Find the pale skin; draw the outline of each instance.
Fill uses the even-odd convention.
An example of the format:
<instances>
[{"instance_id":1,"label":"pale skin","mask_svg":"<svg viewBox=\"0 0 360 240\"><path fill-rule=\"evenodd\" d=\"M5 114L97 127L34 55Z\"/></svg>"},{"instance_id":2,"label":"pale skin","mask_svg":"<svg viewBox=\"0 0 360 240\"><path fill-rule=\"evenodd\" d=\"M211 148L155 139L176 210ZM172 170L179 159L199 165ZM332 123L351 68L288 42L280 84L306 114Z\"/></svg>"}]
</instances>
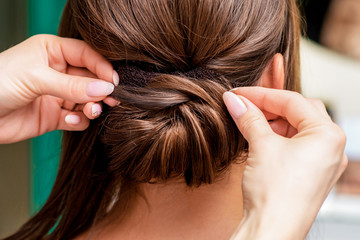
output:
<instances>
[{"instance_id":1,"label":"pale skin","mask_svg":"<svg viewBox=\"0 0 360 240\"><path fill-rule=\"evenodd\" d=\"M108 61L82 41L62 38L49 35L39 35L29 39L18 45L0 54L0 74L1 78L0 85L1 92L0 97L1 106L0 111L0 143L11 143L38 136L50 131L59 129L64 130L84 130L89 124L89 119L93 119L99 116L102 107L100 102L104 100L110 104L116 104L113 100L105 98L114 90L114 84L118 84L118 76ZM73 110L77 102L77 108Z\"/></svg>"},{"instance_id":2,"label":"pale skin","mask_svg":"<svg viewBox=\"0 0 360 240\"><path fill-rule=\"evenodd\" d=\"M136 202L133 209L119 225L117 221L98 232L92 232L101 239L173 239L283 239L304 239L322 203L347 164L347 159L344 153L345 137L341 129L332 122L320 101L306 99L298 93L281 90L284 81L283 60L282 55L276 54L259 81L260 87L239 88L224 94L224 102L242 134L249 141L250 153L245 165L234 165L214 184L190 190L182 182L170 181L166 184L151 185L145 184L141 186L147 198L149 206L140 197ZM104 101L112 105L118 103L106 97L117 83L118 79L110 63L81 41L44 35L32 38L0 54L0 133L0 143L9 143L31 138L56 129L73 130L83 130L88 126L89 120L98 116L100 109L93 115L93 106ZM95 88L88 87L90 83L100 81L104 84ZM78 239L86 239L87 233ZM69 115L77 116L69 120ZM75 110L75 104L79 104Z\"/></svg>"},{"instance_id":3,"label":"pale skin","mask_svg":"<svg viewBox=\"0 0 360 240\"><path fill-rule=\"evenodd\" d=\"M331 189L347 166L348 159L344 153L346 138L343 131L335 124L331 120L327 113L323 104L319 101L306 99L298 93L271 89L259 88L247 88L237 89L233 91L241 97L229 92L224 98L229 110L242 133L249 143L250 151L244 173L243 180L244 208L244 219L233 239L304 239L314 220L323 202ZM284 135L277 135L268 123L261 110L283 117L279 121L275 120L272 124L277 125L276 130ZM246 106L234 108L235 104L230 107L230 101L240 99ZM260 220L249 220L257 217L257 212L264 213ZM238 114L241 107L243 112ZM253 232L249 233L251 227Z\"/></svg>"}]
</instances>

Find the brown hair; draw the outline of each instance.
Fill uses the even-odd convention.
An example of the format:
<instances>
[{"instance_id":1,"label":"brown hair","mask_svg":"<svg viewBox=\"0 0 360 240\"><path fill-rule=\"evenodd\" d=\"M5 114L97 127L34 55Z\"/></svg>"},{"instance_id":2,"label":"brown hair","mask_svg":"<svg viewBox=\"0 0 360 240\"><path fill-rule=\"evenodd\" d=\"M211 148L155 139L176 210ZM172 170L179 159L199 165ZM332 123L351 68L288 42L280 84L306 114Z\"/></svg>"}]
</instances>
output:
<instances>
[{"instance_id":1,"label":"brown hair","mask_svg":"<svg viewBox=\"0 0 360 240\"><path fill-rule=\"evenodd\" d=\"M44 207L16 233L7 239L72 239L102 221L113 212L124 215L127 209L131 208L132 198L138 193L136 184L144 182L163 182L171 178L183 178L187 185L196 187L203 183L213 183L218 176L246 150L246 143L228 114L222 100L222 93L234 87L255 85L265 68L276 53L282 53L285 59L285 89L299 90L299 54L298 50L299 38L298 11L294 0L149 0L69 0L65 8L59 32L61 36L82 39L112 62L117 69L128 66L134 66L144 72L153 72L144 85L125 84L137 80L136 70L133 79L126 79L115 89L113 96L122 102L119 106L105 108L101 117L91 122L90 127L83 132L66 132L64 136L62 161L54 187ZM185 73L204 69L211 74L192 76Z\"/></svg>"}]
</instances>

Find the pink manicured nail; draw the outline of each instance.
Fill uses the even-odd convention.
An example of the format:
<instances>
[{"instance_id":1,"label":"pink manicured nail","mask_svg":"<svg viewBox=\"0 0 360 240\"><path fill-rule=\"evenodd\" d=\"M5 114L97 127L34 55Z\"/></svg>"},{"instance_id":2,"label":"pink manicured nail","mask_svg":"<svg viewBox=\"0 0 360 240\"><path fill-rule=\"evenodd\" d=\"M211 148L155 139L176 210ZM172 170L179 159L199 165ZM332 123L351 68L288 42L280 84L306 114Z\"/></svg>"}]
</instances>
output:
<instances>
[{"instance_id":1,"label":"pink manicured nail","mask_svg":"<svg viewBox=\"0 0 360 240\"><path fill-rule=\"evenodd\" d=\"M99 116L101 114L102 110L100 104L93 104L92 107L92 116L95 117Z\"/></svg>"},{"instance_id":2,"label":"pink manicured nail","mask_svg":"<svg viewBox=\"0 0 360 240\"><path fill-rule=\"evenodd\" d=\"M72 125L76 125L80 123L81 121L81 120L80 116L76 115L67 115L65 118L65 122L68 124Z\"/></svg>"},{"instance_id":3,"label":"pink manicured nail","mask_svg":"<svg viewBox=\"0 0 360 240\"><path fill-rule=\"evenodd\" d=\"M114 85L108 82L102 81L95 81L89 83L86 90L87 95L91 97L95 97L106 96L112 93L114 89Z\"/></svg>"},{"instance_id":4,"label":"pink manicured nail","mask_svg":"<svg viewBox=\"0 0 360 240\"><path fill-rule=\"evenodd\" d=\"M230 114L235 118L237 119L241 117L247 110L247 108L246 106L240 98L235 94L231 92L226 92L223 94L223 98L226 105Z\"/></svg>"},{"instance_id":5,"label":"pink manicured nail","mask_svg":"<svg viewBox=\"0 0 360 240\"><path fill-rule=\"evenodd\" d=\"M119 77L118 73L114 70L113 71L113 81L115 86L118 86L119 84Z\"/></svg>"}]
</instances>

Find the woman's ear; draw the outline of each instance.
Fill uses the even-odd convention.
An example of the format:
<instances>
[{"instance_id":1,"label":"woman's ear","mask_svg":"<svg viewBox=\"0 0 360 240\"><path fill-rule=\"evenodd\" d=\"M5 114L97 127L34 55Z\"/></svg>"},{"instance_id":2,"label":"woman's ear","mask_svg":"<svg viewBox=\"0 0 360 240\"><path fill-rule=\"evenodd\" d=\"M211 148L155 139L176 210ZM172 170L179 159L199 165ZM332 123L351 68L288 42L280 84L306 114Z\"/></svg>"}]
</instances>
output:
<instances>
[{"instance_id":1,"label":"woman's ear","mask_svg":"<svg viewBox=\"0 0 360 240\"><path fill-rule=\"evenodd\" d=\"M265 69L262 75L259 80L259 84L257 85L268 88L280 89L284 89L284 59L282 55L283 54L278 53L276 54L275 54L272 60Z\"/></svg>"}]
</instances>

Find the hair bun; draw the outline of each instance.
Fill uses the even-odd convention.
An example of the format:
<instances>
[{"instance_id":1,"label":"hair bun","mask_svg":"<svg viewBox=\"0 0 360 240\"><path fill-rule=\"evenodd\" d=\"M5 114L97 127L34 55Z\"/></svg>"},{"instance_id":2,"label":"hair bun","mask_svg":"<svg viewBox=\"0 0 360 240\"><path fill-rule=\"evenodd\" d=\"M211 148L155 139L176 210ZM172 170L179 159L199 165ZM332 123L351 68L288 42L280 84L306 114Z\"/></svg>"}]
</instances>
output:
<instances>
[{"instance_id":1,"label":"hair bun","mask_svg":"<svg viewBox=\"0 0 360 240\"><path fill-rule=\"evenodd\" d=\"M217 81L206 79L190 79L184 76L156 73L150 80L145 87L121 86L116 88L112 96L120 101L121 105L114 107L104 117L104 126L102 132L102 141L108 154L110 172L118 173L120 177L130 181L141 182L148 182L155 179L164 181L172 177L184 177L188 185L199 185L203 183L212 183L220 173L230 165L246 147L246 143L231 119L222 100L222 94L232 86L225 80L217 79ZM136 71L136 76L149 77L140 71ZM206 73L201 71L199 75Z\"/></svg>"}]
</instances>

